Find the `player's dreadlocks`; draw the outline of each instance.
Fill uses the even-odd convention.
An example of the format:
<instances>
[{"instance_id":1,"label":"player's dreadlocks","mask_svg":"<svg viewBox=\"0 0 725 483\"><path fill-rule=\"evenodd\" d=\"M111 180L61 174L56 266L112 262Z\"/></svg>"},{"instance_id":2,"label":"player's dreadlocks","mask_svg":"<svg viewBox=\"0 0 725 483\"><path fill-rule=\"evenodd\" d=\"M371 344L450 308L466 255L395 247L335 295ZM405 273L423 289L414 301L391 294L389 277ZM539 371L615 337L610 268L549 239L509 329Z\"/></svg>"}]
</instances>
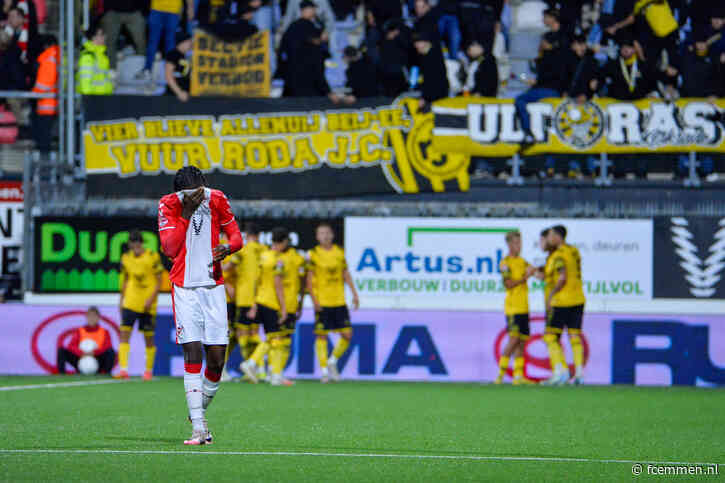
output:
<instances>
[{"instance_id":1,"label":"player's dreadlocks","mask_svg":"<svg viewBox=\"0 0 725 483\"><path fill-rule=\"evenodd\" d=\"M180 191L186 189L196 188L200 186L206 186L207 183L204 175L200 169L194 166L185 166L177 171L174 180L174 191Z\"/></svg>"}]
</instances>

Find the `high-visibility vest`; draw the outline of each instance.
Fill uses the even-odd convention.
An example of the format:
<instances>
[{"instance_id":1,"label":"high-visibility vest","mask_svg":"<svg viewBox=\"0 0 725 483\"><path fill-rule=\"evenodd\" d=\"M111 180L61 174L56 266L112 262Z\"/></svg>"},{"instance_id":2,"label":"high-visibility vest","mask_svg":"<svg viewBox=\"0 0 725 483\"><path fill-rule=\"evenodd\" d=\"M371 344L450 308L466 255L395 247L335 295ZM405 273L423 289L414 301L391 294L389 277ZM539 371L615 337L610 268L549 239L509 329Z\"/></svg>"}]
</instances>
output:
<instances>
[{"instance_id":1,"label":"high-visibility vest","mask_svg":"<svg viewBox=\"0 0 725 483\"><path fill-rule=\"evenodd\" d=\"M79 328L79 343L86 339L90 339L96 341L96 347L100 349L103 345L106 335L106 330L100 327L99 326L96 330L90 331L84 326Z\"/></svg>"},{"instance_id":2,"label":"high-visibility vest","mask_svg":"<svg viewBox=\"0 0 725 483\"><path fill-rule=\"evenodd\" d=\"M111 81L109 57L106 54L106 46L95 44L88 40L84 45L79 61L79 67L77 80L79 92L84 95L110 95L113 91L113 85Z\"/></svg>"},{"instance_id":3,"label":"high-visibility vest","mask_svg":"<svg viewBox=\"0 0 725 483\"><path fill-rule=\"evenodd\" d=\"M58 70L57 66L60 59L60 51L58 45L53 45L42 52L38 59L39 67L35 84L32 91L39 93L53 93L55 97L39 99L37 103L37 115L58 115L58 100L57 96L58 92Z\"/></svg>"}]
</instances>

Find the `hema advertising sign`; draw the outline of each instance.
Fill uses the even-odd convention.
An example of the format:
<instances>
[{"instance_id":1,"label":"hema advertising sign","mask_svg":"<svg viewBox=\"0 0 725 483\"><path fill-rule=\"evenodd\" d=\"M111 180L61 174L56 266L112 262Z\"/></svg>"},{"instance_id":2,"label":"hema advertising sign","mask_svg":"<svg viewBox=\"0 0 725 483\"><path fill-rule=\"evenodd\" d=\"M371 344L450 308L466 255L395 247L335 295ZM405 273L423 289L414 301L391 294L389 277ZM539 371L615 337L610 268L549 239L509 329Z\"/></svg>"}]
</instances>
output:
<instances>
[{"instance_id":1,"label":"hema advertising sign","mask_svg":"<svg viewBox=\"0 0 725 483\"><path fill-rule=\"evenodd\" d=\"M352 312L354 333L350 349L338 362L343 378L350 379L452 382L490 382L496 377L498 370L497 360L507 340L503 315L494 312L400 311L361 310ZM725 316L682 316L667 319L651 315L627 315L585 314L583 336L585 351L585 384L690 385L725 385ZM0 323L4 336L0 341L0 371L5 374L46 374L54 372L57 346L66 344L73 329L84 323L83 307L5 305ZM285 374L292 378L314 378L320 375L314 348L313 318L311 311L305 309L293 340L292 352ZM155 375L183 375L183 358L180 346L175 344L173 318L168 309L161 309L157 318ZM550 376L548 355L542 339L544 324L542 314L533 314L531 328L532 334L525 347L526 377L539 380ZM141 375L144 369L143 337L134 331L129 369L132 375ZM102 325L109 330L114 348L118 348L118 307L101 307ZM227 366L234 372L240 363L239 351L235 349ZM564 335L563 340L567 361L572 364L571 351Z\"/></svg>"},{"instance_id":2,"label":"hema advertising sign","mask_svg":"<svg viewBox=\"0 0 725 483\"><path fill-rule=\"evenodd\" d=\"M499 265L508 252L504 237L507 231L519 230L523 238L522 256L534 266L544 266L547 254L539 248L540 230L561 223L568 228L567 242L578 247L581 253L585 294L589 300L616 298L634 300L652 299L652 220L510 219L482 218L378 218L346 217L346 256L358 290L365 297L417 296L438 301L442 310L471 306L471 301L484 297L500 299L502 307L504 294ZM543 293L543 283L533 278L528 281L532 297Z\"/></svg>"}]
</instances>

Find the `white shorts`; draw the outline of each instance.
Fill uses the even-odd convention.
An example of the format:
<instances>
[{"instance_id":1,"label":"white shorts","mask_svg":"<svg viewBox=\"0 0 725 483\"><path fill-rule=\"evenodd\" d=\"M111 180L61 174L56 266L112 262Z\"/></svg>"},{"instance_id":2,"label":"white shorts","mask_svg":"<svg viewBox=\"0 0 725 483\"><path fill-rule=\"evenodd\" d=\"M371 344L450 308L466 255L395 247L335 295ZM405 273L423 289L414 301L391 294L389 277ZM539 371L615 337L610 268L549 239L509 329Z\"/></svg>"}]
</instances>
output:
<instances>
[{"instance_id":1,"label":"white shorts","mask_svg":"<svg viewBox=\"0 0 725 483\"><path fill-rule=\"evenodd\" d=\"M220 285L208 287L200 287L186 288L172 285L172 304L176 329L176 344L183 344L191 342L201 342L205 345L227 345L229 336L227 313L226 295L224 285Z\"/></svg>"}]
</instances>

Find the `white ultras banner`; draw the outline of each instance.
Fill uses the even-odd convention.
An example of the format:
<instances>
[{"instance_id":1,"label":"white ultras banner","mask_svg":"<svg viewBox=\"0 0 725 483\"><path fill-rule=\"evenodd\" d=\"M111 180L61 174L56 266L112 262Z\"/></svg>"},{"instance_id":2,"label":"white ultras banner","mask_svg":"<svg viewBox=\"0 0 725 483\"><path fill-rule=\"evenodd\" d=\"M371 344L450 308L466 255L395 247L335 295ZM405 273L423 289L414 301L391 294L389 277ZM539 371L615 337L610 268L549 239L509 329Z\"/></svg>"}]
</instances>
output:
<instances>
[{"instance_id":1,"label":"white ultras banner","mask_svg":"<svg viewBox=\"0 0 725 483\"><path fill-rule=\"evenodd\" d=\"M499 265L508 252L505 237L506 231L515 230L521 231L523 244L522 257L535 266L544 266L546 255L539 247L540 232L545 228L562 223L568 230L567 242L578 247L582 258L582 272L585 293L588 301L619 300L644 301L652 298L653 229L651 220L611 220L492 218L392 218L350 217L345 222L345 245L347 260L357 288L364 300L391 298L413 301L418 298L424 307L445 309L474 308L480 303L496 299L502 302L504 292ZM532 277L529 281L531 303L543 298L543 283Z\"/></svg>"}]
</instances>

